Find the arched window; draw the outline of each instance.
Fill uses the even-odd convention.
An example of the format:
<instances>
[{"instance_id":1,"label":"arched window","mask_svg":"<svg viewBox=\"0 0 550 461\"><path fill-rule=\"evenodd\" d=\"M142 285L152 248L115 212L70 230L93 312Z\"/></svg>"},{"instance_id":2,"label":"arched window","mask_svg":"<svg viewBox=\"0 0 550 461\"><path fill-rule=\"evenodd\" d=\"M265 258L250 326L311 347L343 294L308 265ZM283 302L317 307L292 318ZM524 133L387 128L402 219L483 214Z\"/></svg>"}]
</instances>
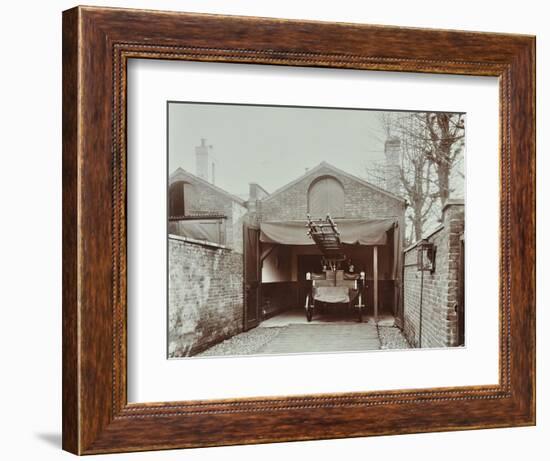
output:
<instances>
[{"instance_id":1,"label":"arched window","mask_svg":"<svg viewBox=\"0 0 550 461\"><path fill-rule=\"evenodd\" d=\"M308 193L308 213L314 218L319 218L324 217L329 214L333 217L344 217L344 189L341 183L336 178L329 176L325 176L319 178L311 184Z\"/></svg>"},{"instance_id":2,"label":"arched window","mask_svg":"<svg viewBox=\"0 0 550 461\"><path fill-rule=\"evenodd\" d=\"M184 216L189 214L193 207L194 196L194 192L192 184L182 181L177 181L169 186L169 216L172 217Z\"/></svg>"}]
</instances>

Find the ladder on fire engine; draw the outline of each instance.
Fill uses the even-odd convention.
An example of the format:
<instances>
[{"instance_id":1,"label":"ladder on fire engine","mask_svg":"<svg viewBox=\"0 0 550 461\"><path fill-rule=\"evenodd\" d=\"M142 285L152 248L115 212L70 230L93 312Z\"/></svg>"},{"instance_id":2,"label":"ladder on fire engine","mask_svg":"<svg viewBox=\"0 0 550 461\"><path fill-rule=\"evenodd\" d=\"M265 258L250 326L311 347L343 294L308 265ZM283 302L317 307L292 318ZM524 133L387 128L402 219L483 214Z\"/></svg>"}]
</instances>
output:
<instances>
[{"instance_id":1,"label":"ladder on fire engine","mask_svg":"<svg viewBox=\"0 0 550 461\"><path fill-rule=\"evenodd\" d=\"M317 246L328 261L338 262L346 260L346 256L344 252L343 245L340 239L340 234L336 224L329 214L325 219L312 220L310 214L307 215L308 223L307 222L308 230L307 234L311 237Z\"/></svg>"}]
</instances>

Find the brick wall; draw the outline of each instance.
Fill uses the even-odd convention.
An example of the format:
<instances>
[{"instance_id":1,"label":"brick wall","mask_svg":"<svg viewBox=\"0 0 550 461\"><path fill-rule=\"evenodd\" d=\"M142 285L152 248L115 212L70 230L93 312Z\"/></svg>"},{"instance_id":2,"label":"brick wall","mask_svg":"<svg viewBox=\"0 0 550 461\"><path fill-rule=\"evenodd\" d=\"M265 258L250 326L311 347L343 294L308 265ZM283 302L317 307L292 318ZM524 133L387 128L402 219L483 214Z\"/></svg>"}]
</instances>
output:
<instances>
[{"instance_id":1,"label":"brick wall","mask_svg":"<svg viewBox=\"0 0 550 461\"><path fill-rule=\"evenodd\" d=\"M169 236L168 248L169 270L168 292L169 314L168 348L170 357L181 357L193 355L217 343L242 331L243 319L243 255L226 248L213 246L175 236Z\"/></svg>"},{"instance_id":2,"label":"brick wall","mask_svg":"<svg viewBox=\"0 0 550 461\"><path fill-rule=\"evenodd\" d=\"M423 275L424 279L422 284L422 273L417 270L417 246L413 245L405 250L404 259L404 333L411 344L417 347L441 347L456 346L458 342L458 329L456 307L459 300L459 263L461 242L460 238L464 231L464 203L450 201L444 208L442 225L435 231L427 237L428 241L434 243L436 250L435 272L424 271ZM422 328L420 328L420 321L422 317ZM420 342L420 329L422 333L422 337ZM420 301L422 291L422 305Z\"/></svg>"},{"instance_id":3,"label":"brick wall","mask_svg":"<svg viewBox=\"0 0 550 461\"><path fill-rule=\"evenodd\" d=\"M307 175L289 187L261 201L258 212L263 220L269 221L276 220L304 220L308 212L308 191L311 184L320 177L326 175L334 177L340 181L344 188L345 197L343 217L348 218L367 218L402 217L404 212L404 206L402 202L381 191L366 185L328 166L323 165L313 174Z\"/></svg>"}]
</instances>

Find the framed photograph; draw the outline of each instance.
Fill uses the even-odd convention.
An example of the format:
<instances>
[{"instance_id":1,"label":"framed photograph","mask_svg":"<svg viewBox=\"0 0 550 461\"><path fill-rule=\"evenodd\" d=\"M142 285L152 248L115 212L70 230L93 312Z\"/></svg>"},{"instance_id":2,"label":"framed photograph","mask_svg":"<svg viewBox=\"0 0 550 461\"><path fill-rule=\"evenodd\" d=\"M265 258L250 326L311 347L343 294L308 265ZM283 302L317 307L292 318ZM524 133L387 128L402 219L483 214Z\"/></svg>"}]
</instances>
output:
<instances>
[{"instance_id":1,"label":"framed photograph","mask_svg":"<svg viewBox=\"0 0 550 461\"><path fill-rule=\"evenodd\" d=\"M535 39L531 36L88 7L76 7L63 13L63 449L78 454L86 454L533 425L535 419Z\"/></svg>"}]
</instances>

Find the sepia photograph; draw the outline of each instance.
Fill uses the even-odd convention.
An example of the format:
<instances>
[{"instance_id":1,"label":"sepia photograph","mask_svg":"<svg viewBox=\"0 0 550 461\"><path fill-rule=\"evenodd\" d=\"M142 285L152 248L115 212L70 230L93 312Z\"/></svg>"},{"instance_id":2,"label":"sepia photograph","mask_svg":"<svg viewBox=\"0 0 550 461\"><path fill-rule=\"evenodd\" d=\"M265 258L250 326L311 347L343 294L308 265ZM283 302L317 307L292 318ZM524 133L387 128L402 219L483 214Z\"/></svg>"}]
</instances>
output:
<instances>
[{"instance_id":1,"label":"sepia photograph","mask_svg":"<svg viewBox=\"0 0 550 461\"><path fill-rule=\"evenodd\" d=\"M457 445L497 447L495 454L519 453L538 433L537 418L537 273L537 253L536 114L537 38L516 13L507 23L495 22L494 8L485 15L478 4L462 13L477 20L451 24L447 15L426 15L426 8L377 6L383 20L373 24L361 22L376 5L347 16L343 8L284 11L279 2L262 12L223 8L177 11L78 5L55 15L54 28L42 37L55 37L61 68L38 79L56 82L57 91L34 91L58 100L63 118L42 117L53 151L63 154L61 164L43 156L43 136L16 136L37 142L38 163L21 154L24 165L6 172L40 173L23 184L21 174L10 174L10 190L28 195L28 205L7 200L34 225L6 226L24 240L5 239L23 279L6 311L29 313L28 308L13 308L31 292L53 300L52 309L36 309L56 322L51 329L18 318L9 325L37 325L58 337L50 342L32 330L22 342L19 328L11 328L8 344L54 345L62 372L54 387L40 386L35 415L60 413L49 404L62 403L62 428L38 419L30 438L15 440L14 451L32 445L32 438L77 455L137 452L208 447L207 456L217 447L258 444L278 459L287 442L323 442L321 458L347 457L337 439L354 438L354 454L361 437L384 437L367 447L368 453L411 456L422 433L448 451L450 437L468 437L468 430L499 428L509 441L516 426L529 435L507 444L492 430ZM46 221L28 212L43 210L54 218L58 246L33 223ZM29 132L28 107L14 90L16 107L11 118ZM23 358L36 353L10 354L25 373L13 381L35 383L37 368L20 366ZM41 249L49 250L60 271L29 272L29 262L52 260ZM39 205L43 191L51 191L55 210ZM30 113L54 107L51 101L39 101ZM62 187L47 187L53 177Z\"/></svg>"},{"instance_id":2,"label":"sepia photograph","mask_svg":"<svg viewBox=\"0 0 550 461\"><path fill-rule=\"evenodd\" d=\"M167 276L168 358L301 354L459 347L465 346L464 254L465 250L465 112L394 111L376 108L343 108L167 101Z\"/></svg>"}]
</instances>

